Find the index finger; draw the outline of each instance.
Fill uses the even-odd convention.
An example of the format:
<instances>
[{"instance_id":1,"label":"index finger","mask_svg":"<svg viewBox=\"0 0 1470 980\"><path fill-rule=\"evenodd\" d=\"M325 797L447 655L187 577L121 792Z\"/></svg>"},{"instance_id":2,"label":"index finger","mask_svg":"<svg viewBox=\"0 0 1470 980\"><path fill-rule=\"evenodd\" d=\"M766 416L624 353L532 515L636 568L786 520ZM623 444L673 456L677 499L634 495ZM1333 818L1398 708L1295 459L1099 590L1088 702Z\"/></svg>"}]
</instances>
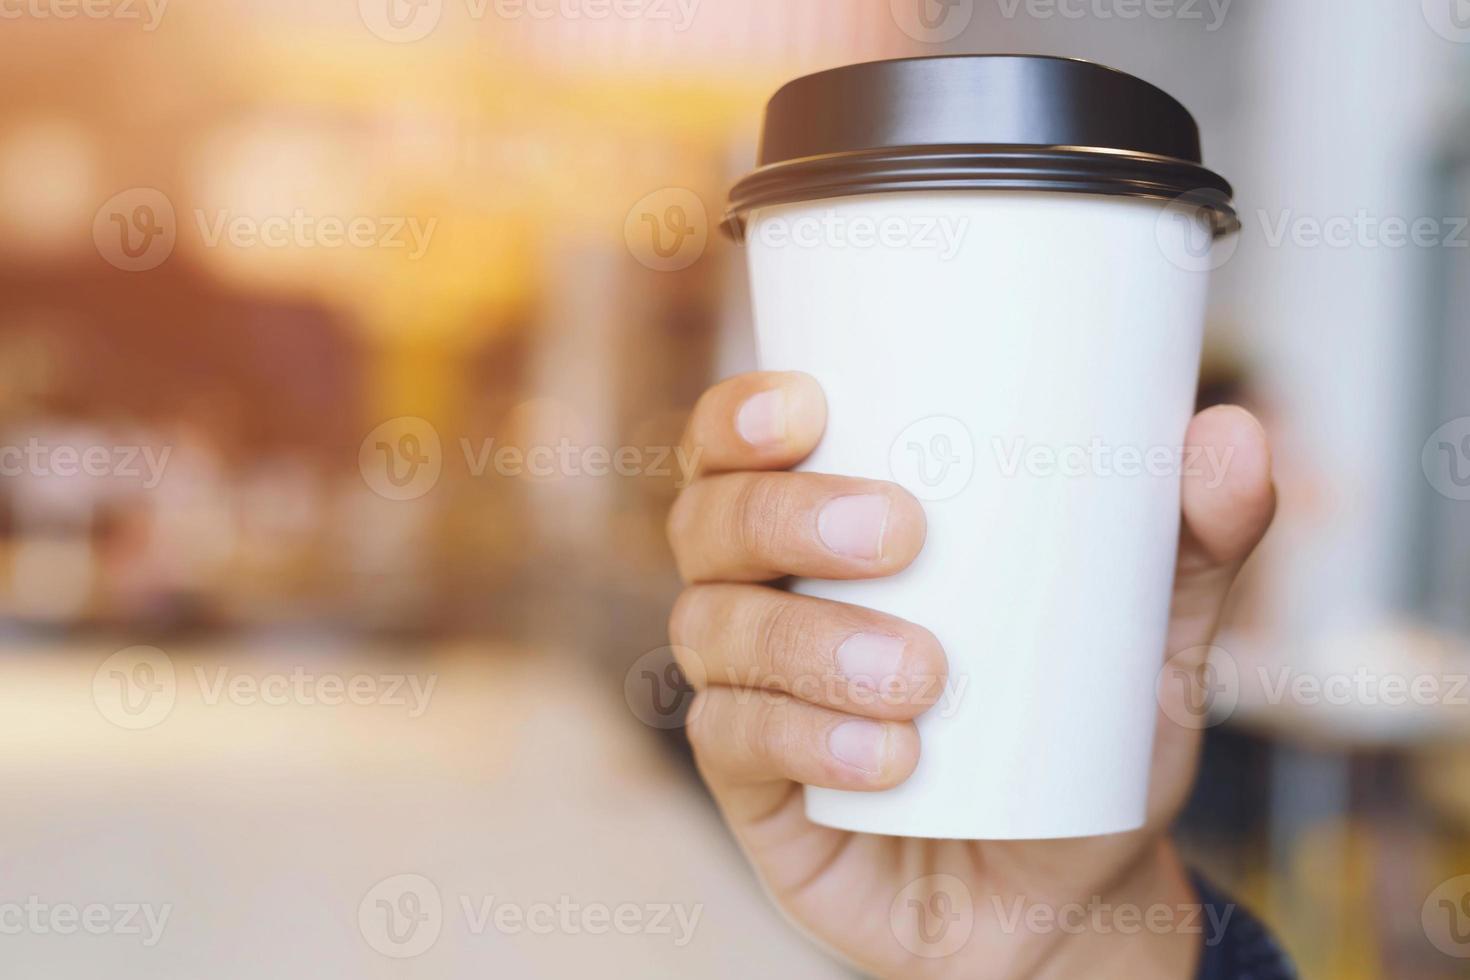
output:
<instances>
[{"instance_id":1,"label":"index finger","mask_svg":"<svg viewBox=\"0 0 1470 980\"><path fill-rule=\"evenodd\" d=\"M682 449L699 474L743 470L776 470L790 468L810 454L819 441L825 428L826 406L823 392L814 377L800 372L752 372L728 378L707 390L696 405L685 432Z\"/></svg>"}]
</instances>

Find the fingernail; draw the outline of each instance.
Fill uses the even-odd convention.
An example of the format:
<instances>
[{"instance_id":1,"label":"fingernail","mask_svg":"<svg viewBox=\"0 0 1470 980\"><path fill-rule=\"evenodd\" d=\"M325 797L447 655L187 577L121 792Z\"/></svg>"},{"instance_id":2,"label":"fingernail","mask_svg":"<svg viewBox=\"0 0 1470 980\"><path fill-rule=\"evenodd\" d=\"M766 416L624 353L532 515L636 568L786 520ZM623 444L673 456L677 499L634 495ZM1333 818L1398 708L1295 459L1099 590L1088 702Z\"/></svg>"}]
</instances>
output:
<instances>
[{"instance_id":1,"label":"fingernail","mask_svg":"<svg viewBox=\"0 0 1470 980\"><path fill-rule=\"evenodd\" d=\"M860 633L848 637L837 649L837 659L840 670L848 679L876 688L899 673L906 643L900 637L878 634Z\"/></svg>"},{"instance_id":2,"label":"fingernail","mask_svg":"<svg viewBox=\"0 0 1470 980\"><path fill-rule=\"evenodd\" d=\"M888 498L882 495L858 495L837 498L825 504L818 517L818 532L824 544L833 552L848 557L862 559L875 559L881 557L883 538L890 506Z\"/></svg>"},{"instance_id":3,"label":"fingernail","mask_svg":"<svg viewBox=\"0 0 1470 980\"><path fill-rule=\"evenodd\" d=\"M737 413L736 426L741 437L753 446L769 446L778 445L785 439L786 431L785 392L780 389L773 389L756 394L746 400Z\"/></svg>"},{"instance_id":4,"label":"fingernail","mask_svg":"<svg viewBox=\"0 0 1470 980\"><path fill-rule=\"evenodd\" d=\"M868 773L881 773L887 754L888 727L880 723L863 720L844 721L831 730L828 740L830 751L835 758L848 765Z\"/></svg>"}]
</instances>

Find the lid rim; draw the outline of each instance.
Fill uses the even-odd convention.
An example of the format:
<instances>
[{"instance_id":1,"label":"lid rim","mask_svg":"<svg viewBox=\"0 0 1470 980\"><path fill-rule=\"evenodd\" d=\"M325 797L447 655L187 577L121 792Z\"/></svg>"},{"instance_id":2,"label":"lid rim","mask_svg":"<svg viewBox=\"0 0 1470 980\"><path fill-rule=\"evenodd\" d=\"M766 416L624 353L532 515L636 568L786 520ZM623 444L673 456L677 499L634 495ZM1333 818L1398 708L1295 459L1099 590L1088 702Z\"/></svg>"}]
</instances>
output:
<instances>
[{"instance_id":1,"label":"lid rim","mask_svg":"<svg viewBox=\"0 0 1470 980\"><path fill-rule=\"evenodd\" d=\"M913 159L925 157L977 156L1064 154L1101 158L1105 160L1127 160L1189 167L1210 172L1200 161L1124 148L1075 145L1018 143L926 143L850 149L779 160L757 166L738 181L736 187L752 179L786 167L878 157Z\"/></svg>"},{"instance_id":2,"label":"lid rim","mask_svg":"<svg viewBox=\"0 0 1470 980\"><path fill-rule=\"evenodd\" d=\"M738 242L743 236L745 214L753 208L866 194L943 190L1019 190L1100 194L1180 202L1209 214L1217 237L1236 231L1240 224L1231 203L1233 191L1226 179L1195 162L1131 151L1092 148L973 144L969 145L897 147L832 153L769 164L754 171L734 185L721 227Z\"/></svg>"}]
</instances>

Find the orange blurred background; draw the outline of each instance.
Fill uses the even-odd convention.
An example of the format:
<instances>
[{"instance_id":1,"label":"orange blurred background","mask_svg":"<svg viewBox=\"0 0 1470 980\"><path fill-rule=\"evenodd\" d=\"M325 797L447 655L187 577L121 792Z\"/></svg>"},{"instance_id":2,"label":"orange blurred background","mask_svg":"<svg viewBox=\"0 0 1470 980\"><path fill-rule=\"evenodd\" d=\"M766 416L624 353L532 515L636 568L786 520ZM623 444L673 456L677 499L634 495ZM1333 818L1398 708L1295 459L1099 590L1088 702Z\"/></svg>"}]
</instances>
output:
<instances>
[{"instance_id":1,"label":"orange blurred background","mask_svg":"<svg viewBox=\"0 0 1470 980\"><path fill-rule=\"evenodd\" d=\"M1089 57L1138 74L1177 94L1201 119L1208 159L1236 182L1246 223L1238 256L1219 273L1201 401L1242 400L1263 415L1278 447L1281 520L1245 579L1222 644L1239 663L1458 677L1470 671L1470 507L1420 472L1421 447L1442 422L1470 415L1470 275L1460 251L1315 248L1271 237L1272 215L1461 215L1470 210L1470 48L1411 4L1200 4L1204 20L1107 17L1091 6L892 0L689 0L604 6L592 0L12 0L0 9L0 458L0 776L13 800L0 818L0 899L156 903L174 911L160 943L0 934L3 975L409 977L482 969L513 976L844 974L779 920L741 862L688 766L678 728L641 700L643 672L666 664L664 621L677 584L663 536L663 518L688 469L676 448L686 413L709 382L752 365L742 253L717 230L726 187L752 164L762 102L787 78L842 63L903 55L1016 50ZM1435 887L1470 872L1470 705L1393 716L1245 702L1211 734L1200 788L1180 830L1195 859L1278 927L1308 976L1450 978L1464 962L1434 946L1420 913ZM398 874L424 875L444 896L700 905L702 925L682 947L656 936L478 935L452 916L423 955L396 960L358 917L360 901ZM332 698L324 681L367 684L362 700ZM281 699L261 692L304 675Z\"/></svg>"}]
</instances>

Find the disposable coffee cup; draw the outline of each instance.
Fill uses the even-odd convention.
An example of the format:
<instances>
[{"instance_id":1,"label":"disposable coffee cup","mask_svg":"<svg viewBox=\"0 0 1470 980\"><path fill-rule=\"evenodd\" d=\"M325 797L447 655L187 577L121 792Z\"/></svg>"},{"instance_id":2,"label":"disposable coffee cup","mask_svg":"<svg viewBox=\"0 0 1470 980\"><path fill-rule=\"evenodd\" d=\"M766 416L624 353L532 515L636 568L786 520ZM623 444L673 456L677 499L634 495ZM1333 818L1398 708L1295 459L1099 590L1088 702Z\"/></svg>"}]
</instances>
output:
<instances>
[{"instance_id":1,"label":"disposable coffee cup","mask_svg":"<svg viewBox=\"0 0 1470 980\"><path fill-rule=\"evenodd\" d=\"M961 56L896 60L849 66L797 79L780 89L767 105L758 168L733 187L725 228L747 246L760 367L809 373L822 384L828 401L827 431L803 470L899 482L923 503L929 528L921 556L903 573L876 581L796 581L799 593L874 608L929 628L944 645L950 668L945 696L918 721L923 751L916 772L899 788L871 794L807 787L806 812L817 823L861 832L934 838L1031 839L1111 834L1143 826L1158 705L1154 687L1163 662L1179 526L1184 436L1194 406L1208 279L1221 240L1237 227L1228 183L1202 166L1196 123L1176 99L1137 78L1085 61L1025 56Z\"/></svg>"}]
</instances>

